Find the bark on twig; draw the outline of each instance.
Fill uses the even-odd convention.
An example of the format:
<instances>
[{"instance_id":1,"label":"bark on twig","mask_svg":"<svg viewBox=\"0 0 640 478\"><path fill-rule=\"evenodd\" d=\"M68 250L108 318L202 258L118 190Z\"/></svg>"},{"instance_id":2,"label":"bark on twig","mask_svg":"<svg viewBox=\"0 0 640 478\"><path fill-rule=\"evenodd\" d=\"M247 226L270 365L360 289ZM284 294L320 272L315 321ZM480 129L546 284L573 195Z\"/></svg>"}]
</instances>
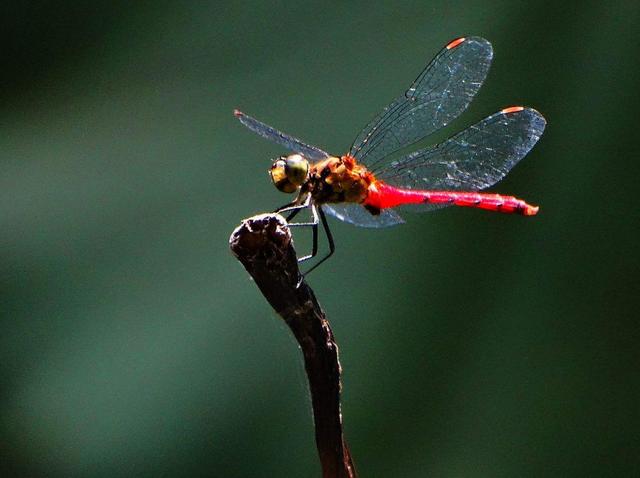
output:
<instances>
[{"instance_id":1,"label":"bark on twig","mask_svg":"<svg viewBox=\"0 0 640 478\"><path fill-rule=\"evenodd\" d=\"M324 478L355 478L356 474L348 448L343 437L340 403L340 367L337 347L329 324L310 287L303 280L298 288L299 274L296 254L292 244L290 232L284 219L277 214L265 214L246 219L230 236L230 248L252 277L267 300L288 325L299 344L303 354L311 394L315 427L315 436Z\"/></svg>"}]
</instances>

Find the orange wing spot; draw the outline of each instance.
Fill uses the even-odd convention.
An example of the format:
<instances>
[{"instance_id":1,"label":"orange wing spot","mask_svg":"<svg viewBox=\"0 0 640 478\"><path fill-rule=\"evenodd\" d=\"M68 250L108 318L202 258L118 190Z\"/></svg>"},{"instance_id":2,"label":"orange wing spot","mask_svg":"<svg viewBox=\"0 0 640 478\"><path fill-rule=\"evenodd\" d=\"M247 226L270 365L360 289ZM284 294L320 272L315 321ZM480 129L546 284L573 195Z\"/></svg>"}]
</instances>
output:
<instances>
[{"instance_id":1,"label":"orange wing spot","mask_svg":"<svg viewBox=\"0 0 640 478\"><path fill-rule=\"evenodd\" d=\"M503 108L505 109L501 110L501 113L506 114L508 114L523 111L524 109L524 107L520 106L511 106L513 107Z\"/></svg>"},{"instance_id":2,"label":"orange wing spot","mask_svg":"<svg viewBox=\"0 0 640 478\"><path fill-rule=\"evenodd\" d=\"M465 37L461 37L452 41L448 44L447 44L445 48L449 50L450 50L458 46L466 40L466 38Z\"/></svg>"}]
</instances>

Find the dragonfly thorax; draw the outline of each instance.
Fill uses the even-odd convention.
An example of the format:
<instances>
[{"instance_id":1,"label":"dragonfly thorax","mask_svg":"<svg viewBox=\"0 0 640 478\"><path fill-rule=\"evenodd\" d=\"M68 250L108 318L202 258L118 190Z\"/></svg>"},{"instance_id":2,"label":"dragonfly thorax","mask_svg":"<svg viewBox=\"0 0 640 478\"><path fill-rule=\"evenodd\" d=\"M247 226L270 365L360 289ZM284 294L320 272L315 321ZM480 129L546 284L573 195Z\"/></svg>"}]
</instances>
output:
<instances>
[{"instance_id":1,"label":"dragonfly thorax","mask_svg":"<svg viewBox=\"0 0 640 478\"><path fill-rule=\"evenodd\" d=\"M304 188L309 191L315 203L340 203L344 202L361 203L366 199L369 186L376 178L362 165L349 155L339 157L330 157L311 165L308 181Z\"/></svg>"},{"instance_id":2,"label":"dragonfly thorax","mask_svg":"<svg viewBox=\"0 0 640 478\"><path fill-rule=\"evenodd\" d=\"M308 180L309 174L309 164L308 160L299 154L295 154L288 156L282 156L274 160L269 171L270 176L272 181L278 190L287 193L292 193L296 191Z\"/></svg>"}]
</instances>

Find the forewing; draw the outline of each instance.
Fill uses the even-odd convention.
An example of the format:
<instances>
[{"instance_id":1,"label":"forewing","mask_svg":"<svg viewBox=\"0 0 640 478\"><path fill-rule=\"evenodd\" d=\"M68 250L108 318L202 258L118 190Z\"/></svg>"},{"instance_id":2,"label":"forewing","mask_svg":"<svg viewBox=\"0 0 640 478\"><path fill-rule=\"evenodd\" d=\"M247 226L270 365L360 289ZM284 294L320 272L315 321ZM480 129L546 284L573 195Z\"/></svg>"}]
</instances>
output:
<instances>
[{"instance_id":1,"label":"forewing","mask_svg":"<svg viewBox=\"0 0 640 478\"><path fill-rule=\"evenodd\" d=\"M429 64L405 93L390 104L362 130L353 143L350 154L374 170L384 158L402 148L414 143L445 126L465 110L480 88L488 72L492 58L492 47L487 40L477 37L468 37L450 42Z\"/></svg>"},{"instance_id":2,"label":"forewing","mask_svg":"<svg viewBox=\"0 0 640 478\"><path fill-rule=\"evenodd\" d=\"M410 154L392 163L386 168L378 173L377 177L393 185L414 189L437 190L481 190L489 187L499 181L529 152L539 139L543 132L546 124L544 117L537 111L531 108L511 107L494 114L439 144Z\"/></svg>"},{"instance_id":3,"label":"forewing","mask_svg":"<svg viewBox=\"0 0 640 478\"><path fill-rule=\"evenodd\" d=\"M379 215L373 215L367 211L364 207L359 204L351 203L340 203L338 204L323 204L322 207L324 211L340 220L360 227L373 228L380 228L393 226L405 222L397 212L391 209L383 209Z\"/></svg>"},{"instance_id":4,"label":"forewing","mask_svg":"<svg viewBox=\"0 0 640 478\"><path fill-rule=\"evenodd\" d=\"M234 113L241 123L254 132L261 136L286 148L293 152L299 153L308 159L313 160L325 159L329 154L314 146L309 145L294 137L290 136L267 125L254 118L235 109Z\"/></svg>"}]
</instances>

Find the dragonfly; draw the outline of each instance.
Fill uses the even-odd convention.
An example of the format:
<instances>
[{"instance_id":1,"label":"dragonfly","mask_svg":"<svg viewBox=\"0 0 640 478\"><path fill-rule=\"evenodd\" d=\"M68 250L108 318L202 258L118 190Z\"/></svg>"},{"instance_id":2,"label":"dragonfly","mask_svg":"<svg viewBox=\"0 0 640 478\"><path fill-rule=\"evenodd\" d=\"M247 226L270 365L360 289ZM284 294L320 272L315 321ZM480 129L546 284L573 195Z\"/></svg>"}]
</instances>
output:
<instances>
[{"instance_id":1,"label":"dragonfly","mask_svg":"<svg viewBox=\"0 0 640 478\"><path fill-rule=\"evenodd\" d=\"M405 222L397 210L429 211L452 205L527 216L535 216L540 208L513 196L478 192L496 184L533 148L545 129L546 121L536 109L520 106L504 108L442 142L404 155L395 154L446 126L467 108L486 78L493 56L492 45L486 40L476 36L458 38L448 43L426 67L406 91L382 110L356 137L347 154L336 156L282 132L238 110L233 113L245 127L294 153L273 159L269 172L272 182L279 191L296 194L295 199L274 211L288 214L289 226L310 226L313 232L311 253L298 259L302 263L318 254L318 228L321 223L328 242L328 253L309 270L307 274L329 258L335 251L335 243L324 212L347 223L362 227L377 228L393 226ZM303 209L311 209L309 222L289 223Z\"/></svg>"}]
</instances>

